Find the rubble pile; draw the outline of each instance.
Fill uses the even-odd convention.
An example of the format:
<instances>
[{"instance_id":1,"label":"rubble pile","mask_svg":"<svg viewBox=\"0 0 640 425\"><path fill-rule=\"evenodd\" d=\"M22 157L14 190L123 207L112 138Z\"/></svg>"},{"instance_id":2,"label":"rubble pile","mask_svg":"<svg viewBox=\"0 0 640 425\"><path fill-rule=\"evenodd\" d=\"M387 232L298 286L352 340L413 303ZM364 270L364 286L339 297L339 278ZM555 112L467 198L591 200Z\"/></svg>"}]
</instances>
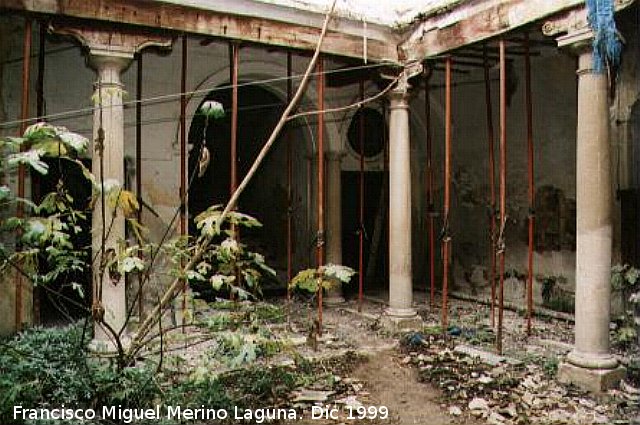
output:
<instances>
[{"instance_id":1,"label":"rubble pile","mask_svg":"<svg viewBox=\"0 0 640 425\"><path fill-rule=\"evenodd\" d=\"M554 371L542 362L533 362L529 359L508 358L462 345L456 345L457 339L439 334L427 335L420 333L414 333L404 337L401 344L404 357L402 362L417 367L419 371L419 379L440 389L443 393L441 401L452 416L472 415L494 425L540 424L630 424L639 415L640 392L624 382L619 390L612 390L597 399L574 387L560 384L554 379Z\"/></svg>"}]
</instances>

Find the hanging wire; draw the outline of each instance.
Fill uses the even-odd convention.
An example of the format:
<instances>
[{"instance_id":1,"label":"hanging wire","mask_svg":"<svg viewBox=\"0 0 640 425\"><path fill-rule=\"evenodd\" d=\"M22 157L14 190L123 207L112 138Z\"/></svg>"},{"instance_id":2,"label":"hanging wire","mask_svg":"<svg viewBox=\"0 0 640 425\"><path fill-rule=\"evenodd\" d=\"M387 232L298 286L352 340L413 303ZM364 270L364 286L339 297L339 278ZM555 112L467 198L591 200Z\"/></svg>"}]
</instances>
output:
<instances>
[{"instance_id":1,"label":"hanging wire","mask_svg":"<svg viewBox=\"0 0 640 425\"><path fill-rule=\"evenodd\" d=\"M205 96L211 93L225 90L229 90L233 88L233 84L226 84L210 88L206 88L190 91L180 92L157 96L150 97L139 100L134 100L123 102L122 106L126 107L134 105L138 103L145 105L161 103L168 101L177 101L182 96L195 96L200 95ZM35 122L38 120L50 120L55 119L68 118L76 116L87 115L95 111L96 106L95 106L49 114L41 117L8 121L0 123L0 129L13 127L21 124L25 122ZM290 77L278 77L242 83L237 84L237 88L255 86L268 85L289 80L289 79L296 80L303 78L303 74L297 74ZM384 67L393 64L390 62L383 62L374 64L356 66L326 71L323 71L323 75L330 75L361 70ZM319 72L314 72L309 76L318 76Z\"/></svg>"}]
</instances>

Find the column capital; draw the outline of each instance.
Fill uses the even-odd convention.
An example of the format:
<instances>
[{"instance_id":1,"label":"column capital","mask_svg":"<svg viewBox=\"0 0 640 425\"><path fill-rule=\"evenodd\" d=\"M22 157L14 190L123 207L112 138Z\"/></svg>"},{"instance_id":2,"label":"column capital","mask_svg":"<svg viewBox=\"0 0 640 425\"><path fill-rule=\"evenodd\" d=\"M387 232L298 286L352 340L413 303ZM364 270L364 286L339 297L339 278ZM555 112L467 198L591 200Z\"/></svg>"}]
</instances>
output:
<instances>
[{"instance_id":1,"label":"column capital","mask_svg":"<svg viewBox=\"0 0 640 425\"><path fill-rule=\"evenodd\" d=\"M409 100L411 92L411 86L407 83L402 85L398 81L398 86L391 90L387 95L390 103L390 109L395 109L400 108L405 109L409 109Z\"/></svg>"},{"instance_id":2,"label":"column capital","mask_svg":"<svg viewBox=\"0 0 640 425\"><path fill-rule=\"evenodd\" d=\"M326 151L325 155L328 161L334 161L338 162L342 160L342 158L346 155L344 152L340 151Z\"/></svg>"},{"instance_id":3,"label":"column capital","mask_svg":"<svg viewBox=\"0 0 640 425\"><path fill-rule=\"evenodd\" d=\"M144 30L135 30L127 28L111 28L100 26L87 26L79 24L55 23L50 26L50 31L56 34L69 36L75 39L88 49L91 66L96 70L103 66L119 67L118 72L126 68L136 53L147 47L155 46L162 48L170 48L173 41L172 37Z\"/></svg>"},{"instance_id":4,"label":"column capital","mask_svg":"<svg viewBox=\"0 0 640 425\"><path fill-rule=\"evenodd\" d=\"M559 48L564 48L577 54L581 54L587 52L591 52L592 48L592 44L594 37L594 33L590 27L586 26L587 27L578 28L556 39Z\"/></svg>"},{"instance_id":5,"label":"column capital","mask_svg":"<svg viewBox=\"0 0 640 425\"><path fill-rule=\"evenodd\" d=\"M408 80L423 72L423 65L419 62L414 61L406 63L398 75L396 85L387 95L390 101L390 105L391 109L398 108L403 108L407 109L409 107L408 102L412 87Z\"/></svg>"}]
</instances>

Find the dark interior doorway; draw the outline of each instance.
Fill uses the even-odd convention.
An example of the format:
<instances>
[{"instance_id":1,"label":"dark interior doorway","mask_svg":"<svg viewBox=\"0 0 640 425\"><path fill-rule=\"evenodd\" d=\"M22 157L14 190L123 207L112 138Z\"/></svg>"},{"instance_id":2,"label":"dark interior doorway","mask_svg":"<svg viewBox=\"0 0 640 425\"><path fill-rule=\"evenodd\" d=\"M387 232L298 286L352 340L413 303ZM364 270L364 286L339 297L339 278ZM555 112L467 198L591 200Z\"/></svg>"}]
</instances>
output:
<instances>
[{"instance_id":1,"label":"dark interior doorway","mask_svg":"<svg viewBox=\"0 0 640 425\"><path fill-rule=\"evenodd\" d=\"M91 270L89 266L85 271L72 271L60 276L55 282L48 284L46 288L36 288L34 295L35 310L41 324L46 325L54 325L85 317L92 299L92 281ZM73 209L85 212L85 219L78 223L82 230L77 234L73 235L71 241L74 247L79 250L85 250L89 259L91 254L91 211L89 207L92 194L92 189L90 184L83 175L80 166L72 162L50 158L46 158L45 162L50 166L47 175L32 174L32 183L33 199L38 205L46 195L57 190L57 186L60 180L68 193L73 199ZM72 281L82 285L83 297L71 286ZM39 261L39 266L45 270L48 266L46 258L42 257ZM90 159L81 160L85 166L91 169L91 163Z\"/></svg>"},{"instance_id":2,"label":"dark interior doorway","mask_svg":"<svg viewBox=\"0 0 640 425\"><path fill-rule=\"evenodd\" d=\"M304 166L304 153L307 148L300 136L300 129L293 123L285 128L239 201L238 210L256 218L264 225L260 229L242 229L240 239L249 249L263 254L268 264L280 272L286 270L287 260L286 238L287 220L287 162L286 139L288 131L294 137L293 152L294 168ZM213 100L222 103L226 116L209 124L204 140L210 153L210 164L202 177L195 177L189 193L189 234L196 234L194 219L198 214L213 205L226 203L230 197L230 148L232 92L230 88L213 90L203 101ZM278 121L285 107L283 100L277 95L261 86L241 83L238 90L237 174L238 184L244 178ZM191 146L189 157L189 177L193 174L198 162L205 123L204 116L195 114L189 130L189 142ZM302 178L302 172L294 170L296 185ZM295 189L295 196L302 196L301 190ZM297 233L294 237L294 247L298 239Z\"/></svg>"},{"instance_id":3,"label":"dark interior doorway","mask_svg":"<svg viewBox=\"0 0 640 425\"><path fill-rule=\"evenodd\" d=\"M365 172L365 193L364 232L364 258L365 294L368 288L383 289L388 279L388 247L387 192L384 188L387 182L384 172ZM344 171L342 175L342 200L343 264L358 270L359 254L359 188L360 176L359 172ZM357 285L346 285L344 289L347 296L357 292ZM375 266L370 271L370 261L375 261Z\"/></svg>"}]
</instances>

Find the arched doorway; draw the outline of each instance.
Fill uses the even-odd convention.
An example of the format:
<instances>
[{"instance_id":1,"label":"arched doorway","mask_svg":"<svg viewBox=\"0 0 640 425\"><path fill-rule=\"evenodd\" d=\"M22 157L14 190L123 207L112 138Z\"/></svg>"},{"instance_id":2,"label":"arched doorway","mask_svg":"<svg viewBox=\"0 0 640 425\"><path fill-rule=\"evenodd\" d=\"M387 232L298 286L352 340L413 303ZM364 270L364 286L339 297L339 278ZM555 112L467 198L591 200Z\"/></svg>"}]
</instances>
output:
<instances>
[{"instance_id":1,"label":"arched doorway","mask_svg":"<svg viewBox=\"0 0 640 425\"><path fill-rule=\"evenodd\" d=\"M269 265L277 270L280 278L286 277L287 257L287 215L289 211L287 201L287 138L291 139L292 187L292 196L294 267L299 268L305 265L307 239L310 238L306 214L308 204L307 161L311 147L304 127L294 122L285 126L274 146L239 200L238 210L256 218L263 224L263 228L242 230L241 241L251 249L264 255ZM224 106L225 116L210 124L204 136L205 118L196 113L191 123L188 139L191 146L188 162L189 176L192 176L198 164L199 144L204 140L210 153L210 164L202 176L195 175L189 194L189 233L195 234L196 230L193 219L211 205L226 203L230 197L230 148L232 91L227 83L211 91L200 103L210 100L218 101ZM237 176L238 182L242 181L282 114L286 105L278 95L260 85L240 82L238 91Z\"/></svg>"}]
</instances>

